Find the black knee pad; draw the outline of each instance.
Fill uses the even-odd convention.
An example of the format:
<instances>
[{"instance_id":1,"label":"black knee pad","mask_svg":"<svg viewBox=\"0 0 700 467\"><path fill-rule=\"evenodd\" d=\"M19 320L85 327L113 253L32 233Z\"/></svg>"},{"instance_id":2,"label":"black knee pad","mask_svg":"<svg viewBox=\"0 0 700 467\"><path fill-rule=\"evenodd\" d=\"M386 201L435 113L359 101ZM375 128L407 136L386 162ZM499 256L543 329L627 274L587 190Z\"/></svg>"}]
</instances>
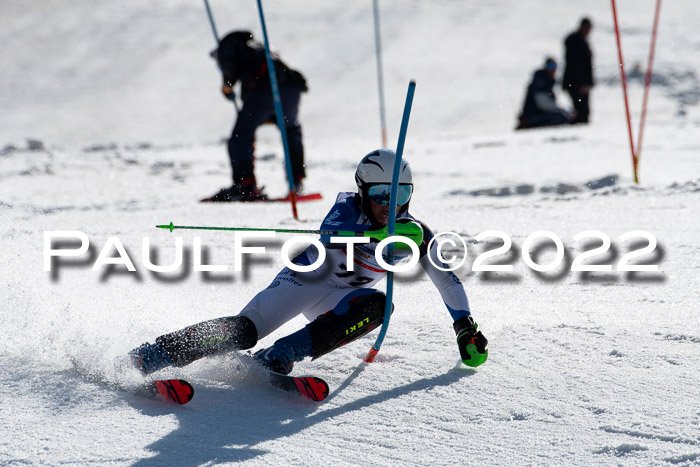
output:
<instances>
[{"instance_id":1,"label":"black knee pad","mask_svg":"<svg viewBox=\"0 0 700 467\"><path fill-rule=\"evenodd\" d=\"M350 300L348 311L340 315L335 314L332 310L320 316L307 326L311 335L312 345L312 358L315 359L352 341L366 334L383 323L386 297L382 292L372 294L355 297Z\"/></svg>"},{"instance_id":2,"label":"black knee pad","mask_svg":"<svg viewBox=\"0 0 700 467\"><path fill-rule=\"evenodd\" d=\"M158 337L156 341L172 360L176 366L183 366L205 356L228 351L253 348L257 342L257 330L250 318L237 316L214 319L196 324L175 332Z\"/></svg>"}]
</instances>

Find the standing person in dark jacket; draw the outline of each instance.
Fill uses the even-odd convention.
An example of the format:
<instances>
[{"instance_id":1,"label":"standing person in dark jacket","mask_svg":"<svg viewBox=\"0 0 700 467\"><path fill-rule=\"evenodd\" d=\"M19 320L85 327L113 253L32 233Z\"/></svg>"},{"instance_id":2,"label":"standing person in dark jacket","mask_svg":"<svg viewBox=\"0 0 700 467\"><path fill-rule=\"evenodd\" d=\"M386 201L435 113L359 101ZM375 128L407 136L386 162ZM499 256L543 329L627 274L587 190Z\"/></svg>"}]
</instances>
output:
<instances>
[{"instance_id":1,"label":"standing person in dark jacket","mask_svg":"<svg viewBox=\"0 0 700 467\"><path fill-rule=\"evenodd\" d=\"M233 174L233 185L229 188L225 188L204 201L254 201L267 197L257 185L254 170L254 146L255 132L258 127L268 122L275 122L276 118L267 63L264 49L260 44L254 43L252 34L248 31L234 31L223 38L213 55L217 60L223 75L222 92L226 98L235 100L234 87L240 81L240 96L243 103L238 115L227 146ZM305 174L304 155L301 126L298 120L298 113L301 93L308 90L305 78L301 73L290 68L278 57L273 56L274 63L280 94L289 147L295 190L299 191Z\"/></svg>"},{"instance_id":2,"label":"standing person in dark jacket","mask_svg":"<svg viewBox=\"0 0 700 467\"><path fill-rule=\"evenodd\" d=\"M556 99L554 92L555 78L557 63L553 58L547 58L545 62L544 68L540 69L535 72L527 90L522 112L519 118L519 124L516 129L520 129L568 124L571 118L569 112L557 106Z\"/></svg>"},{"instance_id":3,"label":"standing person in dark jacket","mask_svg":"<svg viewBox=\"0 0 700 467\"><path fill-rule=\"evenodd\" d=\"M582 18L579 29L568 36L565 41L565 58L566 62L562 86L570 95L577 115L573 123L589 123L589 99L590 91L594 84L592 68L592 53L586 38L590 33L593 26L589 18Z\"/></svg>"}]
</instances>

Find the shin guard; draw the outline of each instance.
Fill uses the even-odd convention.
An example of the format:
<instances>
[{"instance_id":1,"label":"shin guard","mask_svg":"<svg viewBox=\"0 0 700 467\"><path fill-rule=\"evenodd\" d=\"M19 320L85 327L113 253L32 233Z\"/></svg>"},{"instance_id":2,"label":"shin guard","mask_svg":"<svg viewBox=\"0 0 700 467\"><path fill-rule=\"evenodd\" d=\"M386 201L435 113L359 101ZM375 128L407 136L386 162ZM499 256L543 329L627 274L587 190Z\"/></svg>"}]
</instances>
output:
<instances>
[{"instance_id":1,"label":"shin guard","mask_svg":"<svg viewBox=\"0 0 700 467\"><path fill-rule=\"evenodd\" d=\"M257 331L253 322L247 317L236 316L215 319L196 324L175 332L158 337L155 342L165 351L176 366L184 366L202 357L228 351L253 348L257 342Z\"/></svg>"},{"instance_id":2,"label":"shin guard","mask_svg":"<svg viewBox=\"0 0 700 467\"><path fill-rule=\"evenodd\" d=\"M381 292L362 289L364 293L344 299L334 309L320 316L307 325L311 338L313 360L350 342L365 335L373 329L382 324L384 316L386 296Z\"/></svg>"}]
</instances>

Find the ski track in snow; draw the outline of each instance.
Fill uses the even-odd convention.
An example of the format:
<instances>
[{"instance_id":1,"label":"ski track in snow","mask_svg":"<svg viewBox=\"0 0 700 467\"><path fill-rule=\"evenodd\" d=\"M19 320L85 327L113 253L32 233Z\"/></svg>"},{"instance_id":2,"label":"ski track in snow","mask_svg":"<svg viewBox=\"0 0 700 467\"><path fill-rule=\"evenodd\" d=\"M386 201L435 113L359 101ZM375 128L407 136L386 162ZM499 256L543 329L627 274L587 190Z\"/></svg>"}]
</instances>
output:
<instances>
[{"instance_id":1,"label":"ski track in snow","mask_svg":"<svg viewBox=\"0 0 700 467\"><path fill-rule=\"evenodd\" d=\"M196 387L193 401L177 407L132 394L141 377L119 365L120 357L138 344L195 322L235 313L277 273L283 234L265 244L269 255L251 260L245 272L194 273L193 237L201 237L209 264L233 265L232 237L222 232L172 233L153 228L157 224L316 228L338 192L354 190L353 172L359 158L378 144L370 7L316 1L267 6L274 50L309 77L311 89L302 106L310 190L322 192L325 200L299 204L300 224L285 204L200 205L195 201L227 184L229 173L224 142L233 114L217 95L219 73L206 55L213 45L201 6L183 0L146 6L133 2L60 8L45 0L29 10L14 0L0 5L2 53L13 66L0 76L0 295L2 301L0 465L136 465L269 464L412 465L698 465L700 461L700 294L698 290L700 213L698 72L700 36L690 18L700 15L697 2L664 3L641 169L642 185L632 183L609 5L587 2L577 5L447 2L393 4L383 19L390 140L397 132L406 84L411 77L419 83L404 155L412 163L416 187L410 210L436 232L455 231L467 240L469 259L456 273L465 285L475 319L489 340L489 361L475 371L460 365L450 316L424 272L397 274L392 325L375 364L361 364L376 333L317 360L298 363L293 373L322 376L331 386L330 398L318 405L259 383L261 376L234 355L205 359L161 375L187 379ZM583 14L591 15L598 86L593 91L593 120L590 126L511 132L527 79L546 54L557 54L561 40ZM572 237L586 230L600 230L612 238L612 250L599 258L600 264L614 264L633 247L618 238L627 231L647 230L659 241L656 250L639 261L660 264L659 273L574 273L567 269L581 248ZM619 3L624 52L631 65L645 61L654 7ZM564 266L544 274L528 269L521 256L524 239L537 230L551 230L564 241ZM284 194L285 178L277 132L268 126L258 131L256 172L270 195ZM79 230L87 233L91 247L84 257L59 261L50 273L43 270L43 235L46 230ZM471 272L476 255L501 243L474 241L475 235L497 229L512 237L513 249L495 261L515 266L511 273ZM120 266L90 270L109 237L117 235L137 269L133 273ZM154 274L143 266L143 237L150 237L150 258L159 265L173 261L175 236L183 237L185 265L173 274ZM231 23L257 31L257 11L219 3L213 5L222 31ZM299 317L259 343L257 350L305 324ZM630 86L633 117L638 123L641 82L633 77ZM552 249L542 248L536 256L542 264L552 259ZM439 54L427 38L440 37ZM561 21L542 21L542 12Z\"/></svg>"}]
</instances>

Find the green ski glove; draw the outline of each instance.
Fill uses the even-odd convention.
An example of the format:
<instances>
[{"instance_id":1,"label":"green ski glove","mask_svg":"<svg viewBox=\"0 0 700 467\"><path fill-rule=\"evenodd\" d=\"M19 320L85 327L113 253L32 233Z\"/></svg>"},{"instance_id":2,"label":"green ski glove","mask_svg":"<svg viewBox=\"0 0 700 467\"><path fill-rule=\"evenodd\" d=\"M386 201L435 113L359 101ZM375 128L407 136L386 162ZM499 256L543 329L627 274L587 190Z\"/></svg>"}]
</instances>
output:
<instances>
[{"instance_id":1,"label":"green ski glove","mask_svg":"<svg viewBox=\"0 0 700 467\"><path fill-rule=\"evenodd\" d=\"M477 330L478 326L470 315L459 319L455 321L453 326L457 336L457 341L462 361L465 365L472 367L476 367L484 363L488 357L488 351L486 348L488 342L481 332Z\"/></svg>"}]
</instances>

